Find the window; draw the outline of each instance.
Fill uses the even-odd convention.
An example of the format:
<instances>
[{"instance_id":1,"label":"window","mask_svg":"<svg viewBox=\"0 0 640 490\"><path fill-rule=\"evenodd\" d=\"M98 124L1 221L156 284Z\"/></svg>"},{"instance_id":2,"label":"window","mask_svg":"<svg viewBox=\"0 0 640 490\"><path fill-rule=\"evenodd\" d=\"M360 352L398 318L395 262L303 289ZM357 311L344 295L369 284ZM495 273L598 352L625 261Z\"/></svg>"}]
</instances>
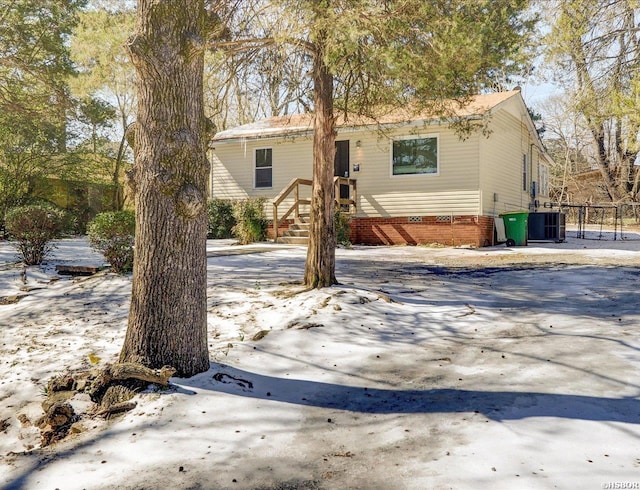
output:
<instances>
[{"instance_id":1,"label":"window","mask_svg":"<svg viewBox=\"0 0 640 490\"><path fill-rule=\"evenodd\" d=\"M423 174L438 174L438 138L434 136L414 138L400 139L392 141L392 176Z\"/></svg>"},{"instance_id":2,"label":"window","mask_svg":"<svg viewBox=\"0 0 640 490\"><path fill-rule=\"evenodd\" d=\"M547 197L549 196L549 183L548 170L546 166L540 164L540 195Z\"/></svg>"},{"instance_id":3,"label":"window","mask_svg":"<svg viewBox=\"0 0 640 490\"><path fill-rule=\"evenodd\" d=\"M522 186L523 184L522 190L527 192L528 188L528 168L527 155L523 153L522 160Z\"/></svg>"},{"instance_id":4,"label":"window","mask_svg":"<svg viewBox=\"0 0 640 490\"><path fill-rule=\"evenodd\" d=\"M268 149L256 149L255 154L255 188L272 188L272 149Z\"/></svg>"}]
</instances>

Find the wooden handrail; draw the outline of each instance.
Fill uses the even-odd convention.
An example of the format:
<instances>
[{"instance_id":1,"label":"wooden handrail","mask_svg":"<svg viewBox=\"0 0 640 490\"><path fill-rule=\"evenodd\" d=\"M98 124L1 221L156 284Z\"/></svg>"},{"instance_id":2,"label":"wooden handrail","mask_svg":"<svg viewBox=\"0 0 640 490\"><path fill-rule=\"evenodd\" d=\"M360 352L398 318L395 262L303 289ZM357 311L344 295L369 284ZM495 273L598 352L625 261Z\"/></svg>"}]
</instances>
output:
<instances>
[{"instance_id":1,"label":"wooden handrail","mask_svg":"<svg viewBox=\"0 0 640 490\"><path fill-rule=\"evenodd\" d=\"M294 210L296 218L300 216L299 207L302 204L310 204L310 200L300 199L299 185L303 185L312 186L312 181L308 179L294 178L285 189L283 189L273 201L273 217L274 237L277 241L280 222L287 218ZM278 206L295 190L295 197L294 202L290 208L279 218L278 215Z\"/></svg>"},{"instance_id":2,"label":"wooden handrail","mask_svg":"<svg viewBox=\"0 0 640 490\"><path fill-rule=\"evenodd\" d=\"M279 233L279 224L295 212L295 218L300 218L300 205L310 205L310 199L301 199L300 194L300 186L312 186L312 181L308 179L295 178L273 199L273 216L274 238L277 240ZM334 176L335 197L335 201L339 208L343 205L349 205L349 213L355 214L357 211L357 183L356 179ZM282 216L278 216L278 208L280 204L294 192L294 202L286 211ZM350 199L340 199L340 185L348 185L350 188Z\"/></svg>"},{"instance_id":3,"label":"wooden handrail","mask_svg":"<svg viewBox=\"0 0 640 490\"><path fill-rule=\"evenodd\" d=\"M334 177L335 197L335 201L340 210L342 205L349 205L348 214L355 214L357 211L357 180L350 178L338 176ZM349 198L345 199L340 198L340 185L347 185L350 187Z\"/></svg>"},{"instance_id":4,"label":"wooden handrail","mask_svg":"<svg viewBox=\"0 0 640 490\"><path fill-rule=\"evenodd\" d=\"M279 205L292 191L299 184L307 185L312 186L312 180L298 178L294 178L285 189L284 189L274 198L273 205Z\"/></svg>"}]
</instances>

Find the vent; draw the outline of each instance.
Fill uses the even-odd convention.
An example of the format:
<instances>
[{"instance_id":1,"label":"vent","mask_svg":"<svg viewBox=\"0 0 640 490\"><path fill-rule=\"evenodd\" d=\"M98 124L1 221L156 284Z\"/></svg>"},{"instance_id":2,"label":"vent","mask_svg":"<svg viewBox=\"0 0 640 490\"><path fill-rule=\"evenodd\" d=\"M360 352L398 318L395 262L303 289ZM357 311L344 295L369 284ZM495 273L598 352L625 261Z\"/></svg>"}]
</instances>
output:
<instances>
[{"instance_id":1,"label":"vent","mask_svg":"<svg viewBox=\"0 0 640 490\"><path fill-rule=\"evenodd\" d=\"M408 218L408 222L411 223L420 223L423 221L421 216L409 216Z\"/></svg>"},{"instance_id":2,"label":"vent","mask_svg":"<svg viewBox=\"0 0 640 490\"><path fill-rule=\"evenodd\" d=\"M447 215L443 215L439 216L436 216L436 222L444 223L448 223L451 222L451 216Z\"/></svg>"}]
</instances>

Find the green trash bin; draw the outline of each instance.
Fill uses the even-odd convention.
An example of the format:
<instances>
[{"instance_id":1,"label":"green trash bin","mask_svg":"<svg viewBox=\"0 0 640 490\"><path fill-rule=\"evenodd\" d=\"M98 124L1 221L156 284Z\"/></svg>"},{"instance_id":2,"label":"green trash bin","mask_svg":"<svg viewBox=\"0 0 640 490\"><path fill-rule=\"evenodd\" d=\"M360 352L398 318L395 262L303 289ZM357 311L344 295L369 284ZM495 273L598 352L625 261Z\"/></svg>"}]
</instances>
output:
<instances>
[{"instance_id":1,"label":"green trash bin","mask_svg":"<svg viewBox=\"0 0 640 490\"><path fill-rule=\"evenodd\" d=\"M506 246L527 246L528 228L528 211L517 211L515 212L508 212L499 215L504 220L506 239L507 237Z\"/></svg>"}]
</instances>

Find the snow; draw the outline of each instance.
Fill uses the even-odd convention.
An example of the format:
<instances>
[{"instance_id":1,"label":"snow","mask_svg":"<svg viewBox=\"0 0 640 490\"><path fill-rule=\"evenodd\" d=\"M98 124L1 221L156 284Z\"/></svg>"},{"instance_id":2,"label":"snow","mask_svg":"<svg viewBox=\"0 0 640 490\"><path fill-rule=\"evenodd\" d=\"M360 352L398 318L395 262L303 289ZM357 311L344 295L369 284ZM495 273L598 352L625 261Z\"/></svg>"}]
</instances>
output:
<instances>
[{"instance_id":1,"label":"snow","mask_svg":"<svg viewBox=\"0 0 640 490\"><path fill-rule=\"evenodd\" d=\"M577 240L573 231L565 244L539 243L513 248L358 247L337 250L337 275L342 284L325 290L303 291L301 285L306 249L265 243L241 247L230 241L208 241L208 315L211 370L189 379L172 378L171 390L150 389L136 397L137 408L110 421L89 417L82 421L85 431L51 447L39 448L39 434L31 424L42 414L43 388L51 377L66 371L116 362L126 329L131 278L103 271L92 277L74 278L56 275L55 264L104 265L104 260L81 239L62 240L45 266L28 268L26 286L20 281L21 268L9 243L0 241L0 297L24 295L18 303L0 305L0 420L9 423L0 437L0 486L13 489L266 488L496 489L601 488L617 483L640 483L640 341L638 337L640 240ZM72 401L79 410L87 401L80 396ZM261 340L252 340L261 331L269 332Z\"/></svg>"}]
</instances>

